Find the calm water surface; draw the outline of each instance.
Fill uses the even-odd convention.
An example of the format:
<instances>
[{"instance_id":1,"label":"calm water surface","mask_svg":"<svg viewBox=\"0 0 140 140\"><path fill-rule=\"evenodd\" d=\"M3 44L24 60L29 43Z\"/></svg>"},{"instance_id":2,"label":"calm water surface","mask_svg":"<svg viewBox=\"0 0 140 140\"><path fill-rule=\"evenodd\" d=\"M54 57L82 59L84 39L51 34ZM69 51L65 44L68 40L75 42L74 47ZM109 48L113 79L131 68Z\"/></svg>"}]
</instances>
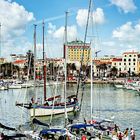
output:
<instances>
[{"instance_id":1,"label":"calm water surface","mask_svg":"<svg viewBox=\"0 0 140 140\"><path fill-rule=\"evenodd\" d=\"M127 90L119 89L115 89L112 85L102 84L97 84L93 86L93 98L92 102L93 106L93 113L95 116L107 118L114 118L114 121L120 126L122 131L128 127L130 128L132 127L135 129L136 133L136 140L140 140L140 97L136 92ZM3 91L0 91L0 122L1 122L10 126L14 127L18 127L18 125L24 124L30 120L29 114L27 110L15 106L16 101L21 102L25 101L25 102L30 100L34 95L34 91L33 87L28 89L11 89ZM90 85L86 85L85 87L84 98L82 106L82 110L78 119L79 120L83 120L83 118L89 119L90 117L91 104L90 89ZM52 123L56 125L63 125L64 123L64 116L58 116L53 118L53 122ZM47 95L48 97L52 96L55 92L56 88L52 86L48 86L47 89ZM68 95L70 95L76 92L76 85L70 85L66 88L68 88ZM37 88L36 91L37 97L42 98L43 98L43 88ZM57 95L59 94L63 94L63 85L59 86L57 90ZM46 119L49 121L49 118Z\"/></svg>"}]
</instances>

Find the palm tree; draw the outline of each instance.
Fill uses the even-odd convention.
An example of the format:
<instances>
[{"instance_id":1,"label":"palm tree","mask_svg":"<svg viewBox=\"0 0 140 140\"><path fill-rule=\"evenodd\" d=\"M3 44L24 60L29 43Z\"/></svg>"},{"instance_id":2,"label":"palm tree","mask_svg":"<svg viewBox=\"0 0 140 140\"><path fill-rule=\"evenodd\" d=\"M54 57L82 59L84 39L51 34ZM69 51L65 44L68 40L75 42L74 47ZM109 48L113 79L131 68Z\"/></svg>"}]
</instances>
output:
<instances>
[{"instance_id":1,"label":"palm tree","mask_svg":"<svg viewBox=\"0 0 140 140\"><path fill-rule=\"evenodd\" d=\"M25 73L26 76L29 68L30 68L29 73L29 78L33 78L34 68L34 55L31 50L27 50L29 51L26 53L26 58L27 62L24 67L23 69Z\"/></svg>"},{"instance_id":2,"label":"palm tree","mask_svg":"<svg viewBox=\"0 0 140 140\"><path fill-rule=\"evenodd\" d=\"M115 67L112 67L111 69L111 73L113 76L114 77L117 75L118 71L119 70Z\"/></svg>"},{"instance_id":3,"label":"palm tree","mask_svg":"<svg viewBox=\"0 0 140 140\"><path fill-rule=\"evenodd\" d=\"M105 74L107 69L107 65L104 63L100 65L100 68L103 72L103 77L105 77Z\"/></svg>"},{"instance_id":4,"label":"palm tree","mask_svg":"<svg viewBox=\"0 0 140 140\"><path fill-rule=\"evenodd\" d=\"M97 70L99 71L99 75L97 76L102 77L100 76L105 77L105 74L107 69L107 65L104 63L102 64L97 65ZM102 75L101 76L101 74L102 74Z\"/></svg>"}]
</instances>

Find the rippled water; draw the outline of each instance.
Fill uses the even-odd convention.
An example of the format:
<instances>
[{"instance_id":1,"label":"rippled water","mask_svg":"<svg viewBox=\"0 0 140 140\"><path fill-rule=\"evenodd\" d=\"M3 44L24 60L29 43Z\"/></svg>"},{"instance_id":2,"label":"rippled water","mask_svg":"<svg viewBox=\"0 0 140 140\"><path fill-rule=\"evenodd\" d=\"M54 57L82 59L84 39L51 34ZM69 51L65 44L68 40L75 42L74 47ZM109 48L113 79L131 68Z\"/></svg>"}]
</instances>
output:
<instances>
[{"instance_id":1,"label":"rippled water","mask_svg":"<svg viewBox=\"0 0 140 140\"><path fill-rule=\"evenodd\" d=\"M132 127L135 129L136 133L136 140L140 140L140 97L136 92L127 90L119 89L115 89L112 85L104 84L95 84L93 87L93 98L92 102L93 106L93 113L95 116L107 118L114 118L114 121L118 123L122 131L128 127L130 128ZM28 89L15 89L11 90L11 89L3 91L0 91L0 122L1 122L8 125L9 126L16 127L21 124L23 124L28 121L30 120L30 118L27 110L15 106L15 102L18 101L22 102L30 100L33 95L34 97L34 91L33 87ZM85 116L86 119L90 118L90 107L91 105L90 100L91 102L90 93L90 85L86 85L85 87L84 98L82 106L82 110L80 115L78 119L82 121ZM64 123L64 116L58 116L53 119L53 124L57 124L59 125ZM68 86L68 94L70 95L76 92L76 85L72 85ZM50 95L55 93L55 87L51 86L52 87L47 87L47 96L52 96ZM36 88L36 93L39 97L43 98L43 88ZM63 93L63 86L59 86L57 90L59 94Z\"/></svg>"}]
</instances>

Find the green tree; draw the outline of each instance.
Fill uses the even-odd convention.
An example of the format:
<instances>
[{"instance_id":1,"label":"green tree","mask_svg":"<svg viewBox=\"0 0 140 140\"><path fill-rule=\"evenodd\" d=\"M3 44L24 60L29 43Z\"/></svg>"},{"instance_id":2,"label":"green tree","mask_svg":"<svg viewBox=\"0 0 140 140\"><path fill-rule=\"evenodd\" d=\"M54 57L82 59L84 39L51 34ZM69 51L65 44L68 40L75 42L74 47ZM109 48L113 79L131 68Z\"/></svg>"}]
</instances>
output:
<instances>
[{"instance_id":1,"label":"green tree","mask_svg":"<svg viewBox=\"0 0 140 140\"><path fill-rule=\"evenodd\" d=\"M102 64L100 64L100 68L103 72L103 77L105 77L105 74L107 69L107 65L104 63Z\"/></svg>"},{"instance_id":2,"label":"green tree","mask_svg":"<svg viewBox=\"0 0 140 140\"><path fill-rule=\"evenodd\" d=\"M17 66L11 63L4 63L0 65L1 68L0 69L1 70L0 73L2 73L2 74L4 78L7 77L11 77L16 73L18 73L19 76L20 67L19 69L19 66Z\"/></svg>"},{"instance_id":3,"label":"green tree","mask_svg":"<svg viewBox=\"0 0 140 140\"><path fill-rule=\"evenodd\" d=\"M112 67L111 69L111 73L113 76L114 77L117 75L118 71L119 70L115 67Z\"/></svg>"},{"instance_id":4,"label":"green tree","mask_svg":"<svg viewBox=\"0 0 140 140\"><path fill-rule=\"evenodd\" d=\"M99 75L97 76L102 77L100 76L105 77L105 74L107 69L107 65L104 63L102 64L97 65L97 69L99 73ZM101 74L102 74L102 75L101 76Z\"/></svg>"}]
</instances>

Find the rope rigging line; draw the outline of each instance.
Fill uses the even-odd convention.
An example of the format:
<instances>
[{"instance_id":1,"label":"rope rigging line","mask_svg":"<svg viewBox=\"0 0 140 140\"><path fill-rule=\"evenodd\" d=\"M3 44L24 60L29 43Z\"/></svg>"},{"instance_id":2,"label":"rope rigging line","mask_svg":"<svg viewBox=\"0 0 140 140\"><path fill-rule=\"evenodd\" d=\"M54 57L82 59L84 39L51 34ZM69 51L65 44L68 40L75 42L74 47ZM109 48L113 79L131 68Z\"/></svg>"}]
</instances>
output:
<instances>
[{"instance_id":1,"label":"rope rigging line","mask_svg":"<svg viewBox=\"0 0 140 140\"><path fill-rule=\"evenodd\" d=\"M82 93L80 105L80 109L78 110L81 110L82 103L83 99L84 91L85 87L84 89L85 82L84 81L86 77L86 74L82 79L81 71L82 73L82 69L84 57L84 52L86 44L87 34L89 22L89 19L91 11L91 6L92 0L90 0L89 5L88 14L86 26L85 35L84 40L84 44L82 50L83 48L81 62L80 61L81 64L78 78L78 82L77 86L76 97L78 97L79 89L81 80L82 82ZM89 56L90 50L90 48L88 51L88 56L87 63L86 66L88 63ZM87 67L87 65L85 70L86 72Z\"/></svg>"},{"instance_id":2,"label":"rope rigging line","mask_svg":"<svg viewBox=\"0 0 140 140\"><path fill-rule=\"evenodd\" d=\"M31 54L29 57L29 61L28 65L29 69L28 67L27 78L27 83L29 81L29 77L31 66L31 56L32 58ZM21 116L21 124L23 124L23 119L24 115L23 117L24 108L24 104L25 104L23 101L23 104ZM25 100L27 95L27 88L26 86L24 97L23 98L25 102Z\"/></svg>"},{"instance_id":3,"label":"rope rigging line","mask_svg":"<svg viewBox=\"0 0 140 140\"><path fill-rule=\"evenodd\" d=\"M82 67L83 65L84 53L86 42L87 35L88 25L90 12L91 6L91 0L90 1L88 12L88 15L87 20L85 33L84 42L82 54L81 62L79 63L81 63L79 75L77 88L76 97L78 96L80 83L81 77Z\"/></svg>"}]
</instances>

